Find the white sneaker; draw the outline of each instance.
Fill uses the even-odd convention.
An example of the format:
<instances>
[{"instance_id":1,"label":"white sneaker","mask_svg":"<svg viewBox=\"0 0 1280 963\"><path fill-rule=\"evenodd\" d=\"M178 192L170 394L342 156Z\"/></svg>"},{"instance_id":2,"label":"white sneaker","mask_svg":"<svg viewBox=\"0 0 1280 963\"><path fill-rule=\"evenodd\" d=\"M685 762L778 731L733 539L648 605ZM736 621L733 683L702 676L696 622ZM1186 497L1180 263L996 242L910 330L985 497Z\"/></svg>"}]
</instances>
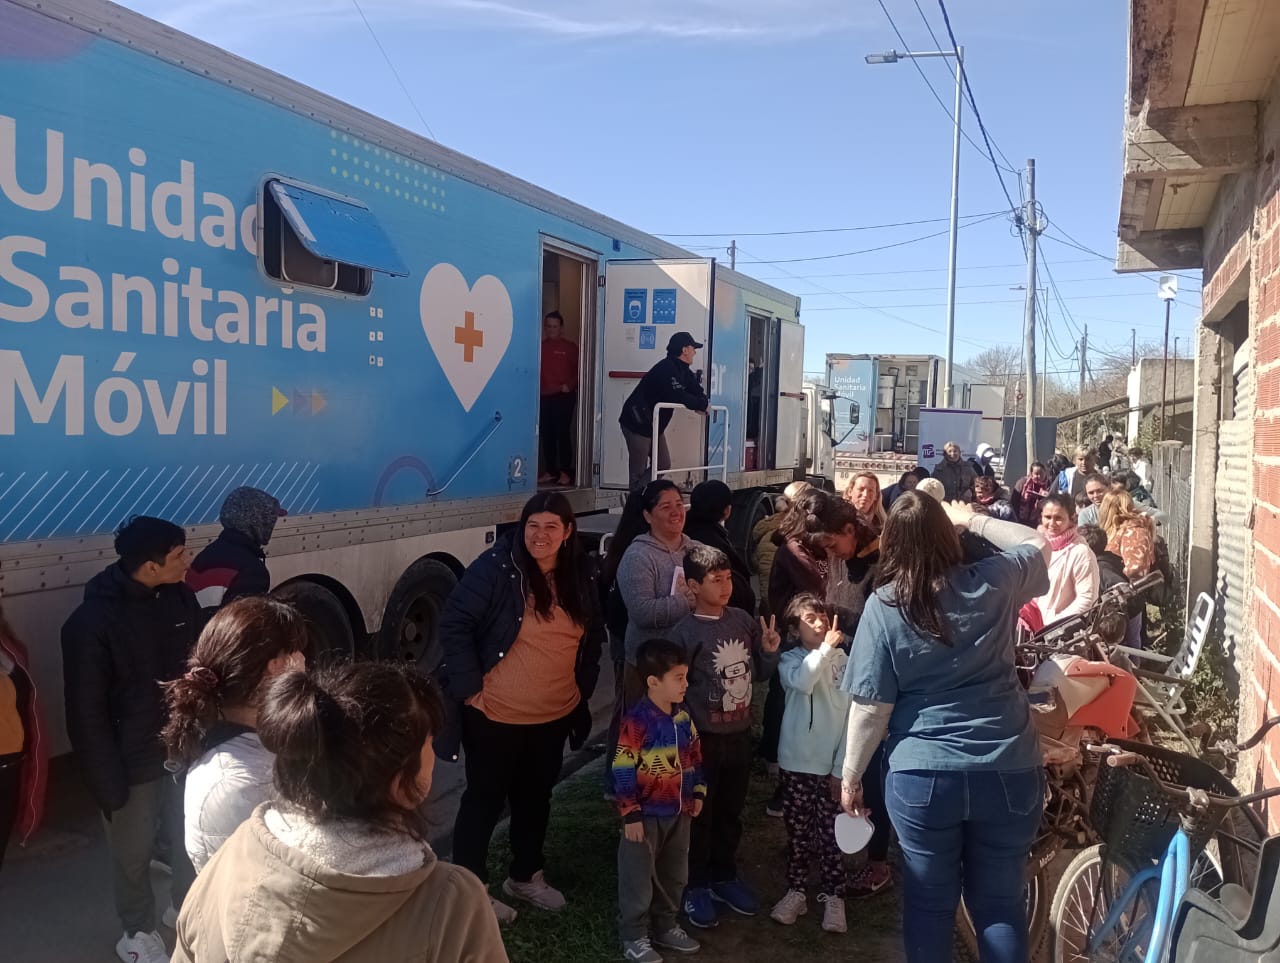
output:
<instances>
[{"instance_id":1,"label":"white sneaker","mask_svg":"<svg viewBox=\"0 0 1280 963\"><path fill-rule=\"evenodd\" d=\"M161 921L163 926L169 929L175 929L179 913L177 909L171 904L170 904L163 913Z\"/></svg>"},{"instance_id":2,"label":"white sneaker","mask_svg":"<svg viewBox=\"0 0 1280 963\"><path fill-rule=\"evenodd\" d=\"M559 911L567 904L563 894L546 882L543 871L539 870L528 882L521 883L509 878L504 881L502 889L505 894L529 903L539 908L551 911Z\"/></svg>"},{"instance_id":3,"label":"white sneaker","mask_svg":"<svg viewBox=\"0 0 1280 963\"><path fill-rule=\"evenodd\" d=\"M805 893L791 889L784 896L773 908L770 915L775 921L784 925L793 925L800 916L807 914L807 898Z\"/></svg>"},{"instance_id":4,"label":"white sneaker","mask_svg":"<svg viewBox=\"0 0 1280 963\"><path fill-rule=\"evenodd\" d=\"M124 963L169 963L170 957L160 936L155 932L139 932L132 935L124 934L116 945L116 955Z\"/></svg>"},{"instance_id":5,"label":"white sneaker","mask_svg":"<svg viewBox=\"0 0 1280 963\"><path fill-rule=\"evenodd\" d=\"M843 898L819 894L818 901L825 903L824 916L821 927L824 931L834 933L847 933L845 902Z\"/></svg>"},{"instance_id":6,"label":"white sneaker","mask_svg":"<svg viewBox=\"0 0 1280 963\"><path fill-rule=\"evenodd\" d=\"M514 922L518 915L517 911L513 908L505 903L490 896L490 902L495 914L498 924L508 924Z\"/></svg>"}]
</instances>

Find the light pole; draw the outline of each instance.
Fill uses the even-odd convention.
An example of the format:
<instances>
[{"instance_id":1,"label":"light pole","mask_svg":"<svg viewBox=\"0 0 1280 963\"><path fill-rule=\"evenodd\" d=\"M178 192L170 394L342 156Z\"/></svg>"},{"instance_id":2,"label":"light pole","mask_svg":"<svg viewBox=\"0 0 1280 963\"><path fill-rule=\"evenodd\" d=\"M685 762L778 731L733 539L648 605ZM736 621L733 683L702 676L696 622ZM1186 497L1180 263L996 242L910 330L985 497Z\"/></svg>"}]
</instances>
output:
<instances>
[{"instance_id":1,"label":"light pole","mask_svg":"<svg viewBox=\"0 0 1280 963\"><path fill-rule=\"evenodd\" d=\"M904 59L949 58L954 57L956 62L955 73L956 80L949 241L948 280L945 371L943 389L946 407L952 407L952 389L954 358L956 270L957 255L961 129L964 81L964 46L959 45L952 51L900 52L892 49L883 53L865 55L865 61L869 64L895 63Z\"/></svg>"}]
</instances>

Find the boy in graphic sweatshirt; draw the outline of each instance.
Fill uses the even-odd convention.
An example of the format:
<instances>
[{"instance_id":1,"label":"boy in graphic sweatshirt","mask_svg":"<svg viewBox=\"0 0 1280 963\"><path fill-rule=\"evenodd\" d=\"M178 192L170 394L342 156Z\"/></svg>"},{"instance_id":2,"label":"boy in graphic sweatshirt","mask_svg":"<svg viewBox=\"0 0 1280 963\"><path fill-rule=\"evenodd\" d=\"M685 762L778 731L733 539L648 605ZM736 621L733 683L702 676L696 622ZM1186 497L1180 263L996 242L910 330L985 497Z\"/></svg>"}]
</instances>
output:
<instances>
[{"instance_id":1,"label":"boy in graphic sweatshirt","mask_svg":"<svg viewBox=\"0 0 1280 963\"><path fill-rule=\"evenodd\" d=\"M694 610L673 628L672 639L683 646L689 660L689 689L685 700L702 742L703 774L707 784L707 798L702 814L693 821L689 861L689 883L682 906L690 924L704 929L718 924L714 900L742 915L754 915L760 907L756 896L737 874L736 853L742 835L741 814L746 800L751 758L750 730L753 683L767 679L777 669L780 638L775 628L776 618L767 623L728 605L733 589L731 563L722 551L696 543L688 550L684 562L685 579L696 598Z\"/></svg>"}]
</instances>

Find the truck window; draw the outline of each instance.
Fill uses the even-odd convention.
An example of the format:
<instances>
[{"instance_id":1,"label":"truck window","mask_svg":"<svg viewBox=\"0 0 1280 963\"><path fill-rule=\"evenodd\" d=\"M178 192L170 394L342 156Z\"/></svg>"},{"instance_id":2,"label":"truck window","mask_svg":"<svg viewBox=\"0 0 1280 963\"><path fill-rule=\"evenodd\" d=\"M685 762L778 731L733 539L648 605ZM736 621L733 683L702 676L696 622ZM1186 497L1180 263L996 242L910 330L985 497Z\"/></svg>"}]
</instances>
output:
<instances>
[{"instance_id":1,"label":"truck window","mask_svg":"<svg viewBox=\"0 0 1280 963\"><path fill-rule=\"evenodd\" d=\"M391 242L368 208L355 199L341 197L280 180L269 180L264 183L261 202L262 235L261 256L265 273L277 281L362 296L370 293L374 271L403 277L408 273Z\"/></svg>"}]
</instances>

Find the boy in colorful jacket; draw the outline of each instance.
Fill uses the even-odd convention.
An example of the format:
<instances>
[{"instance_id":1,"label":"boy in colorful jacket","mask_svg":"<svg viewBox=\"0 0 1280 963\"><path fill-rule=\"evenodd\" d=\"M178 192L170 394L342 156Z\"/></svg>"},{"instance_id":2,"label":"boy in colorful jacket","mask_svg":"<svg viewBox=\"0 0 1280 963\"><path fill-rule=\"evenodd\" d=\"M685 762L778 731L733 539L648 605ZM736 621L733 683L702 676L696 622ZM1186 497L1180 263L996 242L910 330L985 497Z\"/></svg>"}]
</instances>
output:
<instances>
[{"instance_id":1,"label":"boy in colorful jacket","mask_svg":"<svg viewBox=\"0 0 1280 963\"><path fill-rule=\"evenodd\" d=\"M664 639L652 639L640 645L635 662L648 694L623 717L612 765L616 802L625 826L618 853L619 925L624 960L634 963L662 963L654 945L683 953L697 952L699 945L677 923L678 900L687 883L691 819L700 813L707 790L701 774L701 751L697 730L681 704L687 691L688 658L682 646Z\"/></svg>"}]
</instances>

